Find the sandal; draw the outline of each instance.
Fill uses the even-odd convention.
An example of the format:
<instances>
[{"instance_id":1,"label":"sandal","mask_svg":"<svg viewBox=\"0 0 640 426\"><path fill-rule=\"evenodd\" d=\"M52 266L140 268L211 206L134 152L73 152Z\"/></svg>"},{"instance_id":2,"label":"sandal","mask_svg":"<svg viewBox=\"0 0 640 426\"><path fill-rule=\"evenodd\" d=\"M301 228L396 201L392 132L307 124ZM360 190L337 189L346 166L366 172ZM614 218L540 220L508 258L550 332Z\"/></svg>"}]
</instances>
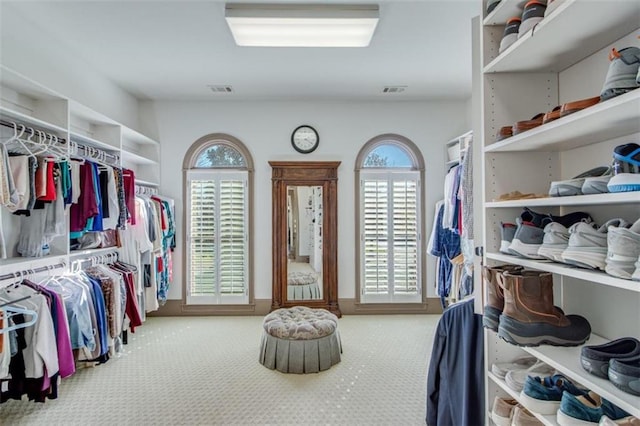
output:
<instances>
[{"instance_id":1,"label":"sandal","mask_svg":"<svg viewBox=\"0 0 640 426\"><path fill-rule=\"evenodd\" d=\"M516 122L513 127L513 135L521 133L539 126L543 124L543 118L545 114L543 113L539 113L533 117L529 120L521 121Z\"/></svg>"},{"instance_id":2,"label":"sandal","mask_svg":"<svg viewBox=\"0 0 640 426\"><path fill-rule=\"evenodd\" d=\"M562 105L560 115L562 117L576 112L594 105L600 102L600 97L599 96L571 102Z\"/></svg>"},{"instance_id":3,"label":"sandal","mask_svg":"<svg viewBox=\"0 0 640 426\"><path fill-rule=\"evenodd\" d=\"M560 118L561 110L561 106L557 106L554 108L545 114L544 114L542 122L544 124L555 120L559 118Z\"/></svg>"}]
</instances>

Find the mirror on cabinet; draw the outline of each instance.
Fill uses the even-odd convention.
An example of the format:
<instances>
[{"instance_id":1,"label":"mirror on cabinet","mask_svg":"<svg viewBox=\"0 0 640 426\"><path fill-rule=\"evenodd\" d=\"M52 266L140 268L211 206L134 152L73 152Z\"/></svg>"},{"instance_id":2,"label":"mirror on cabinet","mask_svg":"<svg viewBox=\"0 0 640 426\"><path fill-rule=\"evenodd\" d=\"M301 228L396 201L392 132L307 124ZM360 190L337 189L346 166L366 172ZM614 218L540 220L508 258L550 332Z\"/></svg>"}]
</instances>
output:
<instances>
[{"instance_id":1,"label":"mirror on cabinet","mask_svg":"<svg viewBox=\"0 0 640 426\"><path fill-rule=\"evenodd\" d=\"M340 162L269 162L273 170L272 182L273 186L273 288L272 309L298 305L325 308L340 316L337 297L337 168Z\"/></svg>"}]
</instances>

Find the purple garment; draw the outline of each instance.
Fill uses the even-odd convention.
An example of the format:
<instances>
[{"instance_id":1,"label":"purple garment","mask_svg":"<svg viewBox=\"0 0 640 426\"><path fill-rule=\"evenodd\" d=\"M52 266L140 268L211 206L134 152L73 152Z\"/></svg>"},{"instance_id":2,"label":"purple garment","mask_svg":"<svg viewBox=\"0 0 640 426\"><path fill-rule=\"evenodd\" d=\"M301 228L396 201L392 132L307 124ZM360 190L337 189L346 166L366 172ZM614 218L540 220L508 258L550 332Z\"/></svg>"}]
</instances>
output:
<instances>
[{"instance_id":1,"label":"purple garment","mask_svg":"<svg viewBox=\"0 0 640 426\"><path fill-rule=\"evenodd\" d=\"M55 302L55 308L57 312L58 318L55 331L56 335L57 348L59 367L59 373L61 378L65 378L70 376L75 373L75 364L74 357L71 345L70 336L68 325L68 321L62 298L58 294L53 291L50 291Z\"/></svg>"},{"instance_id":2,"label":"purple garment","mask_svg":"<svg viewBox=\"0 0 640 426\"><path fill-rule=\"evenodd\" d=\"M88 219L99 214L99 209L95 191L94 180L94 173L92 164L88 162L80 166L80 180L81 184L80 193L80 197L77 204L71 204L70 213L70 232L80 232L84 230L87 224Z\"/></svg>"}]
</instances>

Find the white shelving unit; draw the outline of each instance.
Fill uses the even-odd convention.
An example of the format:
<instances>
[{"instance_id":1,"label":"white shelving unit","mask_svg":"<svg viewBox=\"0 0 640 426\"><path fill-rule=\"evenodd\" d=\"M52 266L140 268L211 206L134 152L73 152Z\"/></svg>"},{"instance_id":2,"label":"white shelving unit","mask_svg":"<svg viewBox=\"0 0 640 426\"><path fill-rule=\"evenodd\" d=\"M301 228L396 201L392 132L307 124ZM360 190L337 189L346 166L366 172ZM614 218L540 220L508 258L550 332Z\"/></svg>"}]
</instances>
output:
<instances>
[{"instance_id":1,"label":"white shelving unit","mask_svg":"<svg viewBox=\"0 0 640 426\"><path fill-rule=\"evenodd\" d=\"M471 142L473 138L473 131L469 131L448 141L445 145L445 167L448 169L460 163L463 154L466 149Z\"/></svg>"},{"instance_id":2,"label":"white shelving unit","mask_svg":"<svg viewBox=\"0 0 640 426\"><path fill-rule=\"evenodd\" d=\"M587 211L598 224L619 216L632 223L640 217L640 192L634 192L502 201L494 201L502 194L517 190L523 193L547 193L551 181L567 179L596 166L610 164L613 148L621 143L640 142L640 90L635 90L501 141L495 141L500 128L551 110L558 105L599 95L609 66L608 53L610 49L639 45L640 2L611 2L604 0L564 0L534 28L501 54L497 51L507 19L521 15L520 0L502 0L492 13L485 17L480 32L480 63L474 65L475 72L481 74L481 128L476 139L483 152L483 227L484 265L514 264L554 274L554 302L570 314L580 314L589 320L593 331L587 345L594 345L625 336L640 338L640 285L634 281L617 278L602 272L551 262L525 259L500 253L500 222L513 222L526 206L538 212L562 215L576 211ZM640 398L622 391L609 382L587 373L580 365L580 347L554 347L545 345L533 348L521 348L502 341L493 331L485 330L486 408L489 413L495 395L520 397L491 372L491 363L509 361L518 356L528 353L556 368L561 373L635 416L640 418ZM555 416L534 415L546 425L557 425Z\"/></svg>"},{"instance_id":3,"label":"white shelving unit","mask_svg":"<svg viewBox=\"0 0 640 426\"><path fill-rule=\"evenodd\" d=\"M160 157L160 147L157 141L77 102L51 90L23 76L4 66L0 66L0 118L6 121L14 122L47 132L65 140L102 150L119 158L117 165L133 170L137 178L136 183L141 185L158 187L160 177L159 163ZM68 231L64 236L56 237L50 244L52 253L42 258L22 258L15 252L21 220L0 206L0 223L5 233L8 255L8 259L0 259L0 269L2 273L34 268L63 261L67 263L71 260L111 252L114 248L76 251L70 251ZM8 137L13 133L13 129L2 126L0 130L3 137Z\"/></svg>"}]
</instances>

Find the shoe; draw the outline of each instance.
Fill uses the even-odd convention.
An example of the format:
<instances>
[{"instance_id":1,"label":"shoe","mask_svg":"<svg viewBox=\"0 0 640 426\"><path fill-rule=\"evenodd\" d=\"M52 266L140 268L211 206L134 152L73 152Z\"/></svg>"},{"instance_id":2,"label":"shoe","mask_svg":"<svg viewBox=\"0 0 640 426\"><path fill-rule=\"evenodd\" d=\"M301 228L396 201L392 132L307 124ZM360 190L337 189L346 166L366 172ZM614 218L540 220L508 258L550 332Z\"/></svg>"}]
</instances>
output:
<instances>
[{"instance_id":1,"label":"shoe","mask_svg":"<svg viewBox=\"0 0 640 426\"><path fill-rule=\"evenodd\" d=\"M589 224L582 222L575 223L569 229L570 236L568 246L562 254L563 262L586 268L604 270L607 253L607 234L609 226L620 226L625 227L629 224L623 219L611 219L598 228L594 223Z\"/></svg>"},{"instance_id":2,"label":"shoe","mask_svg":"<svg viewBox=\"0 0 640 426\"><path fill-rule=\"evenodd\" d=\"M527 2L524 8L522 16L522 23L520 26L518 37L519 38L533 28L544 18L546 7L546 2L536 0L532 0Z\"/></svg>"},{"instance_id":3,"label":"shoe","mask_svg":"<svg viewBox=\"0 0 640 426\"><path fill-rule=\"evenodd\" d=\"M592 106L600 102L600 97L595 97L589 98L562 104L561 109L560 116L564 117L571 114Z\"/></svg>"},{"instance_id":4,"label":"shoe","mask_svg":"<svg viewBox=\"0 0 640 426\"><path fill-rule=\"evenodd\" d=\"M544 114L543 119L543 124L553 121L559 118L560 118L561 106L556 106L550 111Z\"/></svg>"},{"instance_id":5,"label":"shoe","mask_svg":"<svg viewBox=\"0 0 640 426\"><path fill-rule=\"evenodd\" d=\"M640 426L640 419L636 418L637 417L630 416L620 419L614 421L605 415L600 419L599 426Z\"/></svg>"},{"instance_id":6,"label":"shoe","mask_svg":"<svg viewBox=\"0 0 640 426\"><path fill-rule=\"evenodd\" d=\"M487 2L487 6L486 13L488 15L497 7L501 0L490 0Z\"/></svg>"},{"instance_id":7,"label":"shoe","mask_svg":"<svg viewBox=\"0 0 640 426\"><path fill-rule=\"evenodd\" d=\"M503 290L504 298L504 305L503 312L499 319L498 336L509 343L520 346L537 346L541 344L547 344L555 346L576 346L584 343L589 338L591 331L590 323L583 317L576 315L565 315L553 305L553 279L551 273L545 272L522 270L524 271L507 271L496 277Z\"/></svg>"},{"instance_id":8,"label":"shoe","mask_svg":"<svg viewBox=\"0 0 640 426\"><path fill-rule=\"evenodd\" d=\"M526 380L522 391L520 395L520 400L523 406L529 410L544 415L551 415L556 414L560 407L562 398L564 392L578 396L587 394L587 391L578 388L572 382L562 375L558 374L553 376L541 377L529 376Z\"/></svg>"},{"instance_id":9,"label":"shoe","mask_svg":"<svg viewBox=\"0 0 640 426\"><path fill-rule=\"evenodd\" d=\"M570 235L568 229L572 224L579 222L589 223L593 221L589 214L582 212L576 212L560 217L555 217L555 221L547 224L543 230L544 232L543 242L538 251L539 255L547 259L557 262L563 262L562 255L563 251L567 248Z\"/></svg>"},{"instance_id":10,"label":"shoe","mask_svg":"<svg viewBox=\"0 0 640 426\"><path fill-rule=\"evenodd\" d=\"M607 235L607 256L605 260L605 272L610 275L620 278L627 279L631 279L636 268L635 264L640 256L640 218L630 228L610 226Z\"/></svg>"},{"instance_id":11,"label":"shoe","mask_svg":"<svg viewBox=\"0 0 640 426\"><path fill-rule=\"evenodd\" d=\"M483 313L483 326L497 332L498 330L499 318L502 313L504 306L504 297L502 288L499 285L497 275L501 274L506 271L510 271L523 270L522 266L516 265L504 265L500 266L492 267L485 266L483 269L484 284L486 292L486 302Z\"/></svg>"},{"instance_id":12,"label":"shoe","mask_svg":"<svg viewBox=\"0 0 640 426\"><path fill-rule=\"evenodd\" d=\"M600 96L601 100L604 101L620 95L639 87L637 77L640 66L640 48L634 47L627 47L619 51L613 48L609 54L609 58L610 64Z\"/></svg>"},{"instance_id":13,"label":"shoe","mask_svg":"<svg viewBox=\"0 0 640 426\"><path fill-rule=\"evenodd\" d=\"M598 177L587 177L584 181L583 185L581 189L582 193L586 195L593 194L608 193L609 191L607 186L609 182L613 175L613 170L611 167L608 173Z\"/></svg>"},{"instance_id":14,"label":"shoe","mask_svg":"<svg viewBox=\"0 0 640 426\"><path fill-rule=\"evenodd\" d=\"M514 135L513 134L512 126L504 126L499 129L498 135L497 133L496 137L496 141L500 141L508 138Z\"/></svg>"},{"instance_id":15,"label":"shoe","mask_svg":"<svg viewBox=\"0 0 640 426\"><path fill-rule=\"evenodd\" d=\"M640 191L640 173L620 173L613 176L610 180L607 185L608 191L613 193L618 192L627 192Z\"/></svg>"},{"instance_id":16,"label":"shoe","mask_svg":"<svg viewBox=\"0 0 640 426\"><path fill-rule=\"evenodd\" d=\"M505 382L508 387L518 393L522 391L527 377L534 375L545 377L556 373L555 369L541 361L539 361L526 370L513 370L508 372L505 376Z\"/></svg>"},{"instance_id":17,"label":"shoe","mask_svg":"<svg viewBox=\"0 0 640 426\"><path fill-rule=\"evenodd\" d=\"M567 228L561 224L556 222L548 223L543 230L544 234L542 243L537 254L544 258L557 262L563 262L562 254L568 245L569 237L569 232Z\"/></svg>"},{"instance_id":18,"label":"shoe","mask_svg":"<svg viewBox=\"0 0 640 426\"><path fill-rule=\"evenodd\" d=\"M565 391L562 396L559 410L557 412L557 421L560 426L591 425L597 425L604 414L613 419L619 419L630 416L628 413L606 400L602 399L598 394L591 392L581 395L574 395L569 392Z\"/></svg>"},{"instance_id":19,"label":"shoe","mask_svg":"<svg viewBox=\"0 0 640 426\"><path fill-rule=\"evenodd\" d=\"M532 129L539 126L543 124L544 113L537 114L529 120L519 121L513 125L512 130L513 135L516 135ZM533 0L531 1L537 1Z\"/></svg>"},{"instance_id":20,"label":"shoe","mask_svg":"<svg viewBox=\"0 0 640 426\"><path fill-rule=\"evenodd\" d=\"M615 358L610 360L608 374L609 381L610 381L618 388L625 392L633 395L640 396L640 355L627 358Z\"/></svg>"},{"instance_id":21,"label":"shoe","mask_svg":"<svg viewBox=\"0 0 640 426\"><path fill-rule=\"evenodd\" d=\"M530 411L523 407L518 405L514 408L512 421L511 426L540 426L545 424L536 418Z\"/></svg>"},{"instance_id":22,"label":"shoe","mask_svg":"<svg viewBox=\"0 0 640 426\"><path fill-rule=\"evenodd\" d=\"M584 370L592 374L604 379L608 378L609 363L611 359L618 358L625 358L640 355L640 341L632 337L625 337L600 345L596 345L584 346L581 350L580 362Z\"/></svg>"},{"instance_id":23,"label":"shoe","mask_svg":"<svg viewBox=\"0 0 640 426\"><path fill-rule=\"evenodd\" d=\"M510 426L513 414L514 409L518 403L515 399L507 399L496 396L494 400L491 412L491 418L495 425L500 426Z\"/></svg>"},{"instance_id":24,"label":"shoe","mask_svg":"<svg viewBox=\"0 0 640 426\"><path fill-rule=\"evenodd\" d=\"M512 241L514 236L517 229L516 224L511 223L507 223L501 222L501 243L499 251L505 254L511 254L509 247Z\"/></svg>"},{"instance_id":25,"label":"shoe","mask_svg":"<svg viewBox=\"0 0 640 426\"><path fill-rule=\"evenodd\" d=\"M622 173L640 173L640 145L633 143L629 143L620 145L614 148L613 159L613 166L615 175Z\"/></svg>"},{"instance_id":26,"label":"shoe","mask_svg":"<svg viewBox=\"0 0 640 426\"><path fill-rule=\"evenodd\" d=\"M504 380L507 374L512 371L517 370L521 370L526 371L537 363L537 358L530 356L523 356L518 358L517 358L510 362L500 363L493 363L491 367L491 371L497 377Z\"/></svg>"},{"instance_id":27,"label":"shoe","mask_svg":"<svg viewBox=\"0 0 640 426\"><path fill-rule=\"evenodd\" d=\"M608 166L600 166L582 173L569 180L553 181L550 186L549 195L553 197L580 195L583 195L582 188L587 177L599 177L611 172L611 168Z\"/></svg>"},{"instance_id":28,"label":"shoe","mask_svg":"<svg viewBox=\"0 0 640 426\"><path fill-rule=\"evenodd\" d=\"M521 17L512 17L507 21L500 44L499 49L500 54L517 41L518 37L519 30L521 23Z\"/></svg>"},{"instance_id":29,"label":"shoe","mask_svg":"<svg viewBox=\"0 0 640 426\"><path fill-rule=\"evenodd\" d=\"M513 238L509 247L509 253L523 258L536 259L545 259L538 254L538 252L543 243L544 233L543 229L534 225L532 222L524 222L521 218L517 218L517 228Z\"/></svg>"}]
</instances>

